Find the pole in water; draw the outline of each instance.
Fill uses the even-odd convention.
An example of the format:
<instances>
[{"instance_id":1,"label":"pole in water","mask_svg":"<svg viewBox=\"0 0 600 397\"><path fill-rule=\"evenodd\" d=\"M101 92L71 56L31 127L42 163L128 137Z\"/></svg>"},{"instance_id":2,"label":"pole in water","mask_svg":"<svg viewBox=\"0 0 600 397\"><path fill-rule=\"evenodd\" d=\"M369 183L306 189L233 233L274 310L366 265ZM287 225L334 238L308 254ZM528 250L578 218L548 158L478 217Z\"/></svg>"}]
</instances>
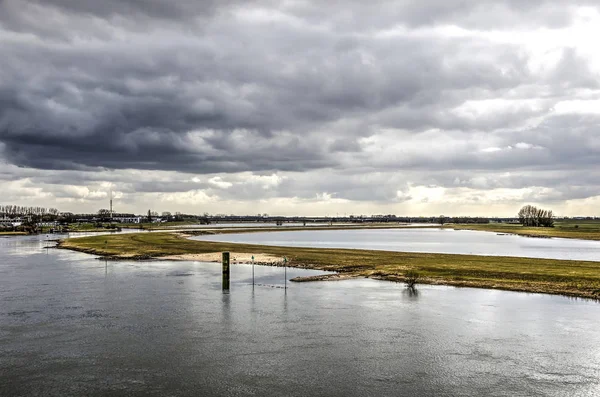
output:
<instances>
[{"instance_id":1,"label":"pole in water","mask_svg":"<svg viewBox=\"0 0 600 397\"><path fill-rule=\"evenodd\" d=\"M252 282L253 288L255 283L254 268L254 255L252 255Z\"/></svg>"},{"instance_id":2,"label":"pole in water","mask_svg":"<svg viewBox=\"0 0 600 397\"><path fill-rule=\"evenodd\" d=\"M227 291L228 292L230 288L230 253L228 252L223 252L222 255L222 287L223 291Z\"/></svg>"},{"instance_id":3,"label":"pole in water","mask_svg":"<svg viewBox=\"0 0 600 397\"><path fill-rule=\"evenodd\" d=\"M284 289L287 289L287 259L288 258L284 257Z\"/></svg>"}]
</instances>

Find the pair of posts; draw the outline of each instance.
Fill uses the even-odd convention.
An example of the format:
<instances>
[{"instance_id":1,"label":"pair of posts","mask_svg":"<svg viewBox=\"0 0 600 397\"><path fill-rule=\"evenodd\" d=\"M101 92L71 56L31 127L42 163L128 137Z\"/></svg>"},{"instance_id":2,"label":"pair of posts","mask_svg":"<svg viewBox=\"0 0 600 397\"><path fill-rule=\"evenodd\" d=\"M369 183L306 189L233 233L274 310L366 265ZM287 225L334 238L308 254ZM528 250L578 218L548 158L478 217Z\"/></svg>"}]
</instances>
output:
<instances>
[{"instance_id":1,"label":"pair of posts","mask_svg":"<svg viewBox=\"0 0 600 397\"><path fill-rule=\"evenodd\" d=\"M222 290L228 292L230 288L230 252L222 252ZM287 289L287 259L288 258L284 257L284 281L285 289ZM254 256L252 256L252 281L253 287L255 282L254 271Z\"/></svg>"}]
</instances>

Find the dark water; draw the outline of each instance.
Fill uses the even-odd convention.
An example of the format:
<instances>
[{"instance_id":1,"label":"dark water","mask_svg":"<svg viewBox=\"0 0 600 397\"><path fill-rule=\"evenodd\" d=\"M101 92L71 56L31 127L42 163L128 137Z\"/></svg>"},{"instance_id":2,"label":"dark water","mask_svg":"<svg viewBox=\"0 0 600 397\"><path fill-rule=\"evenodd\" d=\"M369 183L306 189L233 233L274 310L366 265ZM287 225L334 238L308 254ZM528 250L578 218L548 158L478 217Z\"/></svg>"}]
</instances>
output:
<instances>
[{"instance_id":1,"label":"dark water","mask_svg":"<svg viewBox=\"0 0 600 397\"><path fill-rule=\"evenodd\" d=\"M552 238L533 238L511 235L500 235L489 232L445 229L387 229L363 230L325 230L303 231L268 232L240 234L229 234L193 237L192 239L283 246L333 248L348 248L411 252L418 252L522 257L577 260L600 261L600 241Z\"/></svg>"},{"instance_id":2,"label":"dark water","mask_svg":"<svg viewBox=\"0 0 600 397\"><path fill-rule=\"evenodd\" d=\"M369 280L300 284L288 283L289 289L273 288L283 286L283 269L256 267L256 281L263 285L251 288L251 266L233 266L232 292L225 296L220 289L220 265L194 262L102 262L84 254L40 248L45 244L31 237L0 238L0 396L214 396L572 396L600 396L600 303L541 295L482 290L421 286L417 295L410 294L399 284ZM289 269L288 277L311 273Z\"/></svg>"}]
</instances>

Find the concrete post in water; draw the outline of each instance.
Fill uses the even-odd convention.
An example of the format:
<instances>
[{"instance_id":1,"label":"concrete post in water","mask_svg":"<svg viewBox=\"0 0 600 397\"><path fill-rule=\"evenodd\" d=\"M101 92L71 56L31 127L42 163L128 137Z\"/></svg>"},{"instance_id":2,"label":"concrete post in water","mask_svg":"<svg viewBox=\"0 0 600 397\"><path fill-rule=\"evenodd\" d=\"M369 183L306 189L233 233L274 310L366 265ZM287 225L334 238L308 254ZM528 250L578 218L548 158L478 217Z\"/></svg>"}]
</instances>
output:
<instances>
[{"instance_id":1,"label":"concrete post in water","mask_svg":"<svg viewBox=\"0 0 600 397\"><path fill-rule=\"evenodd\" d=\"M253 288L255 283L254 268L254 255L252 255L252 282Z\"/></svg>"},{"instance_id":2,"label":"concrete post in water","mask_svg":"<svg viewBox=\"0 0 600 397\"><path fill-rule=\"evenodd\" d=\"M230 288L230 253L228 252L223 252L222 255L222 287L223 291L227 291L228 292Z\"/></svg>"}]
</instances>

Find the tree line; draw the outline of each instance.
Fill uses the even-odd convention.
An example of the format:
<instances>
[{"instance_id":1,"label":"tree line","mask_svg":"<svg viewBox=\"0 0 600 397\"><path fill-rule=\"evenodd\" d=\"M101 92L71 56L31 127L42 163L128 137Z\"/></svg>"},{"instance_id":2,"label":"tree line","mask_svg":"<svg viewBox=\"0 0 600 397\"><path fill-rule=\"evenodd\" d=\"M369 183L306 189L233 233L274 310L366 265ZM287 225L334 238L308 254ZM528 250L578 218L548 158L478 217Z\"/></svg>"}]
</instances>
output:
<instances>
[{"instance_id":1,"label":"tree line","mask_svg":"<svg viewBox=\"0 0 600 397\"><path fill-rule=\"evenodd\" d=\"M31 216L44 217L42 216L48 215L57 216L59 213L58 209L54 208L37 207L33 207L13 205L0 205L0 217L5 218L13 218Z\"/></svg>"},{"instance_id":2,"label":"tree line","mask_svg":"<svg viewBox=\"0 0 600 397\"><path fill-rule=\"evenodd\" d=\"M531 205L526 205L520 209L518 215L519 221L523 226L538 227L554 227L554 216L552 211L548 210L541 209Z\"/></svg>"}]
</instances>

